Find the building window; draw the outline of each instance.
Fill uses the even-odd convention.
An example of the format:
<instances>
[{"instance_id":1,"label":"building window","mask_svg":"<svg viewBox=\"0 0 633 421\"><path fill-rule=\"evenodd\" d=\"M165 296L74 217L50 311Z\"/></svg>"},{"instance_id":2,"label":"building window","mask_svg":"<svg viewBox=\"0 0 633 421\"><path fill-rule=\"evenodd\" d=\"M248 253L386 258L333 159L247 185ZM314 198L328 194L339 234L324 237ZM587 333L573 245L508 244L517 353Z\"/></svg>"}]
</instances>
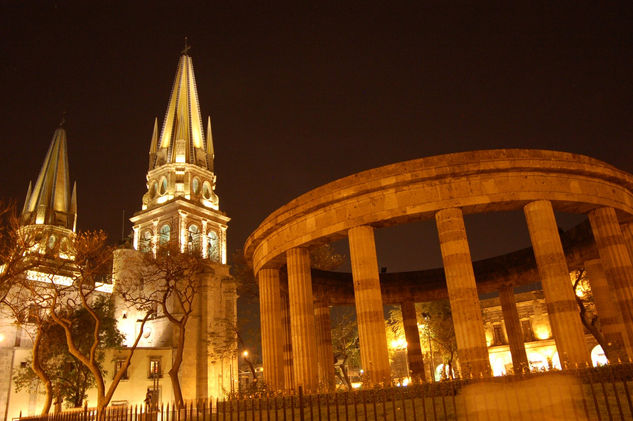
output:
<instances>
[{"instance_id":1,"label":"building window","mask_svg":"<svg viewBox=\"0 0 633 421\"><path fill-rule=\"evenodd\" d=\"M148 229L148 230L143 231L143 233L140 242L140 246L139 248L141 252L148 252L151 250L152 236L152 231Z\"/></svg>"},{"instance_id":2,"label":"building window","mask_svg":"<svg viewBox=\"0 0 633 421\"><path fill-rule=\"evenodd\" d=\"M161 227L160 232L160 236L159 241L161 245L165 244L169 242L171 238L171 229L170 225L166 224Z\"/></svg>"},{"instance_id":3,"label":"building window","mask_svg":"<svg viewBox=\"0 0 633 421\"><path fill-rule=\"evenodd\" d=\"M200 181L198 178L194 178L192 184L192 189L194 194L198 194L200 189Z\"/></svg>"},{"instance_id":4,"label":"building window","mask_svg":"<svg viewBox=\"0 0 633 421\"><path fill-rule=\"evenodd\" d=\"M212 194L212 189L210 183L207 181L206 180L203 184L202 191L202 196L207 200L211 198Z\"/></svg>"},{"instance_id":5,"label":"building window","mask_svg":"<svg viewBox=\"0 0 633 421\"><path fill-rule=\"evenodd\" d=\"M220 261L220 251L218 235L215 231L210 231L208 234L208 257L211 261L218 262Z\"/></svg>"},{"instance_id":6,"label":"building window","mask_svg":"<svg viewBox=\"0 0 633 421\"><path fill-rule=\"evenodd\" d=\"M116 376L123 366L125 362L125 360L115 360L114 363L114 368L113 379L115 375ZM128 375L128 366L123 374L124 375L120 378L123 380L127 380L129 378Z\"/></svg>"},{"instance_id":7,"label":"building window","mask_svg":"<svg viewBox=\"0 0 633 421\"><path fill-rule=\"evenodd\" d=\"M493 345L502 345L506 343L505 338L501 324L497 324L493 326L494 331L493 341Z\"/></svg>"},{"instance_id":8,"label":"building window","mask_svg":"<svg viewBox=\"0 0 633 421\"><path fill-rule=\"evenodd\" d=\"M200 233L199 229L197 225L190 225L188 229L188 239L187 243L189 251L198 250L200 249Z\"/></svg>"},{"instance_id":9,"label":"building window","mask_svg":"<svg viewBox=\"0 0 633 421\"><path fill-rule=\"evenodd\" d=\"M150 357L149 362L149 367L148 378L152 379L157 378L161 378L162 376L162 371L161 358L159 357Z\"/></svg>"},{"instance_id":10,"label":"building window","mask_svg":"<svg viewBox=\"0 0 633 421\"><path fill-rule=\"evenodd\" d=\"M530 342L535 340L534 333L532 327L531 322L528 318L527 320L521 320L521 325L523 333L524 341L525 342Z\"/></svg>"},{"instance_id":11,"label":"building window","mask_svg":"<svg viewBox=\"0 0 633 421\"><path fill-rule=\"evenodd\" d=\"M161 196L165 195L167 191L167 180L164 176L161 180L160 184L160 188L159 193Z\"/></svg>"}]
</instances>

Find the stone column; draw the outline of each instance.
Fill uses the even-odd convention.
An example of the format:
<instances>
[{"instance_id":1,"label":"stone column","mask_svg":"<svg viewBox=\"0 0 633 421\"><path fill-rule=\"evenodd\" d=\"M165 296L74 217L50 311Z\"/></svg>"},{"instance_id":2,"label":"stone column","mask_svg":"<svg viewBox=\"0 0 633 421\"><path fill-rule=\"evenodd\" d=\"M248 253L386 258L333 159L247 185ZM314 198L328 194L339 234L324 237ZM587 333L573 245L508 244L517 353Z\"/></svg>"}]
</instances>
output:
<instances>
[{"instance_id":1,"label":"stone column","mask_svg":"<svg viewBox=\"0 0 633 421\"><path fill-rule=\"evenodd\" d=\"M371 386L380 384L387 385L391 383L384 316L373 230L372 226L359 226L352 228L348 231L355 300L360 346L362 367L365 371Z\"/></svg>"},{"instance_id":2,"label":"stone column","mask_svg":"<svg viewBox=\"0 0 633 421\"><path fill-rule=\"evenodd\" d=\"M605 351L610 361L615 362L619 360L624 361L628 360L627 353L631 356L631 348L626 333L622 317L618 309L613 303L617 301L611 291L605 274L599 259L594 259L585 262L585 268L593 295L593 299L600 322L600 327L606 343L606 347Z\"/></svg>"},{"instance_id":3,"label":"stone column","mask_svg":"<svg viewBox=\"0 0 633 421\"><path fill-rule=\"evenodd\" d=\"M586 344L568 268L562 246L551 202L543 200L529 203L524 208L526 219L537 266L545 296L551 326L561 363L565 367L585 366L590 363L589 353Z\"/></svg>"},{"instance_id":4,"label":"stone column","mask_svg":"<svg viewBox=\"0 0 633 421\"><path fill-rule=\"evenodd\" d=\"M325 297L325 291L320 291L320 293L315 301L315 322L316 326L319 381L322 391L333 391L335 383L334 362L334 357L332 343L330 313L330 308L327 301L327 297Z\"/></svg>"},{"instance_id":5,"label":"stone column","mask_svg":"<svg viewBox=\"0 0 633 421\"><path fill-rule=\"evenodd\" d=\"M280 328L281 318L281 307L279 269L261 269L258 274L260 308L262 351L264 374L264 379L267 385L275 391L282 389L284 385L283 368L283 333Z\"/></svg>"},{"instance_id":6,"label":"stone column","mask_svg":"<svg viewBox=\"0 0 633 421\"><path fill-rule=\"evenodd\" d=\"M599 253L601 263L621 313L625 329L629 342L633 342L633 268L630 256L621 231L614 208L604 207L590 211L588 215L593 234Z\"/></svg>"},{"instance_id":7,"label":"stone column","mask_svg":"<svg viewBox=\"0 0 633 421\"><path fill-rule=\"evenodd\" d=\"M491 371L483 324L482 312L478 296L476 284L466 232L461 209L451 208L438 211L435 216L443 262L459 357L463 377L473 377L490 376Z\"/></svg>"},{"instance_id":8,"label":"stone column","mask_svg":"<svg viewBox=\"0 0 633 421\"><path fill-rule=\"evenodd\" d=\"M500 301L511 353L513 364L514 374L520 374L529 371L529 366L524 344L524 339L515 299L514 290L512 286L503 286L499 292Z\"/></svg>"},{"instance_id":9,"label":"stone column","mask_svg":"<svg viewBox=\"0 0 633 421\"><path fill-rule=\"evenodd\" d=\"M426 381L422 354L421 349L419 332L417 324L417 319L415 305L414 301L407 301L402 303L401 304L401 311L403 319L403 323L407 345L407 355L410 373L413 380Z\"/></svg>"},{"instance_id":10,"label":"stone column","mask_svg":"<svg viewBox=\"0 0 633 421\"><path fill-rule=\"evenodd\" d=\"M622 225L621 224L621 229L624 239L626 245L629 252L629 256L633 262L633 223L627 223ZM135 233L136 235L136 230Z\"/></svg>"},{"instance_id":11,"label":"stone column","mask_svg":"<svg viewBox=\"0 0 633 421\"><path fill-rule=\"evenodd\" d=\"M281 327L283 335L283 362L284 382L285 390L290 391L294 389L294 381L292 357L292 349L291 334L290 317L289 302L287 276L282 280L281 301Z\"/></svg>"},{"instance_id":12,"label":"stone column","mask_svg":"<svg viewBox=\"0 0 633 421\"><path fill-rule=\"evenodd\" d=\"M293 248L286 252L287 263L291 329L291 338L293 354L293 362L294 382L296 387L301 386L306 393L316 392L318 388L316 337L309 251L304 248Z\"/></svg>"}]
</instances>

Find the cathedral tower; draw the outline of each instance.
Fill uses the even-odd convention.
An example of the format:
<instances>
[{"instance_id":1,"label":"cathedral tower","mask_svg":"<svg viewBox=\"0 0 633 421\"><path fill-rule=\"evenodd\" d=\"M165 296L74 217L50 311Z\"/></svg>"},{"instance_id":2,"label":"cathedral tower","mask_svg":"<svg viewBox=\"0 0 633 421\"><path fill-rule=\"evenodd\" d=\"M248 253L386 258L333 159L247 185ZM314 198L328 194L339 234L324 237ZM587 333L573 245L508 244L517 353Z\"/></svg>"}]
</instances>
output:
<instances>
[{"instance_id":1,"label":"cathedral tower","mask_svg":"<svg viewBox=\"0 0 633 421\"><path fill-rule=\"evenodd\" d=\"M149 154L149 170L147 174L147 193L143 196L142 209L130 219L134 226L134 248L141 251L155 251L158 245L171 241L177 241L182 251L189 249L199 249L205 258L215 262L226 264L226 231L229 218L219 210L219 200L215 192L214 155L210 116L208 119L206 137L203 128L192 61L185 49L180 58L166 113L160 133L155 119Z\"/></svg>"},{"instance_id":2,"label":"cathedral tower","mask_svg":"<svg viewBox=\"0 0 633 421\"><path fill-rule=\"evenodd\" d=\"M70 183L65 129L61 125L55 131L43 164L34 187L30 182L20 219L22 229L36 240L34 247L41 254L53 254L63 258L68 257L70 242L76 229L77 209L76 182L71 189Z\"/></svg>"},{"instance_id":3,"label":"cathedral tower","mask_svg":"<svg viewBox=\"0 0 633 421\"><path fill-rule=\"evenodd\" d=\"M206 135L203 127L192 60L186 48L181 55L163 123L160 131L156 118L149 150L149 167L146 178L147 191L142 198L142 209L129 219L133 225L133 248L139 252L156 252L158 247L169 242L177 243L182 252L200 253L207 259L212 270L200 276L202 283L194 304L195 309L187 324L184 353L186 357L179 372L184 400L215 398L222 397L234 389L238 379L236 354L214 350L214 338L223 338L223 344L236 342L234 327L237 315L237 295L234 281L226 264L226 232L229 219L219 208L219 200L215 192L214 153L210 118L207 118ZM166 321L158 318L147 323L151 331L140 343L144 347L174 346L178 339ZM115 271L125 272L124 254L131 251L118 251L115 255ZM134 322L137 318L128 316L126 320L120 319L120 327ZM139 327L129 325L130 332ZM162 340L170 337L171 345Z\"/></svg>"}]
</instances>

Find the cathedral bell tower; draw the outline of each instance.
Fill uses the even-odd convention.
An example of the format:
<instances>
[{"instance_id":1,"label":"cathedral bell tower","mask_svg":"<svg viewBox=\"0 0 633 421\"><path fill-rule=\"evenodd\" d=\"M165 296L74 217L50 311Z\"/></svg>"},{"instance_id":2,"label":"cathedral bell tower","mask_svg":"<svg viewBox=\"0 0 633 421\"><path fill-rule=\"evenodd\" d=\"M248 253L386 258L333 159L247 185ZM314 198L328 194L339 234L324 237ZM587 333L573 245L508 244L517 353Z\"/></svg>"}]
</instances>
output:
<instances>
[{"instance_id":1,"label":"cathedral bell tower","mask_svg":"<svg viewBox=\"0 0 633 421\"><path fill-rule=\"evenodd\" d=\"M184 349L185 358L179 372L183 396L186 400L218 398L235 389L237 380L237 359L235 353L221 355L210 338L222 338L225 343L236 343L234 328L237 316L237 295L235 283L226 264L226 229L230 219L219 208L219 200L215 192L214 153L210 118L207 118L206 137L203 128L192 61L187 46L181 55L162 127L155 121L149 152L149 167L146 178L147 192L143 195L142 209L129 219L133 225L133 248L138 252L122 250L115 252L115 278L125 272L125 255L143 252L155 253L160 246L169 242L178 245L181 251L199 253L209 261L210 272L200 275L201 285L193 305L194 310L187 324ZM177 342L177 334L164 319L158 318L149 321L150 332L141 342L142 347L174 347ZM129 313L127 318L121 316L119 324L132 332L138 329L137 318Z\"/></svg>"},{"instance_id":2,"label":"cathedral bell tower","mask_svg":"<svg viewBox=\"0 0 633 421\"><path fill-rule=\"evenodd\" d=\"M136 213L130 220L133 224L134 236L133 245L136 250L155 252L157 247L170 241L177 241L181 250L200 250L204 257L218 263L226 264L226 231L229 218L219 210L219 199L215 193L214 154L210 117L208 117L206 136L203 128L192 61L187 48L181 54L165 117L160 132L155 118L149 154L149 169L147 175L147 192L143 197L141 211Z\"/></svg>"},{"instance_id":3,"label":"cathedral bell tower","mask_svg":"<svg viewBox=\"0 0 633 421\"><path fill-rule=\"evenodd\" d=\"M21 231L35 240L30 251L45 255L70 259L70 243L76 230L77 208L76 182L71 189L66 141L66 132L61 124L55 131L35 185L29 184L25 201L20 217Z\"/></svg>"}]
</instances>

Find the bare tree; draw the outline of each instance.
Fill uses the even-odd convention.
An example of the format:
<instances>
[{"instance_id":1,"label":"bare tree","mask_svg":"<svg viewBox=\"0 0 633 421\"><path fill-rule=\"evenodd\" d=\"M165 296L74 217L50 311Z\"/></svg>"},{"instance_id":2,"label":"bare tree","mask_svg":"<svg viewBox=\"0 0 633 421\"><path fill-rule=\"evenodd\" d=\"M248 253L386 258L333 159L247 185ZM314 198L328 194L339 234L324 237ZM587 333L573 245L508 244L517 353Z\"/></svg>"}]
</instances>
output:
<instances>
[{"instance_id":1,"label":"bare tree","mask_svg":"<svg viewBox=\"0 0 633 421\"><path fill-rule=\"evenodd\" d=\"M622 351L616 347L613 343L607 341L602 332L599 318L593 303L593 294L584 268L576 270L573 274L572 279L575 299L579 310L579 314L583 325L592 335L602 348L606 356L609 361L616 361Z\"/></svg>"},{"instance_id":2,"label":"bare tree","mask_svg":"<svg viewBox=\"0 0 633 421\"><path fill-rule=\"evenodd\" d=\"M62 327L69 353L88 369L94 378L97 391L97 419L102 419L104 412L128 366L137 347L143 331L143 326L151 314L151 308L138 309L145 310L145 316L142 321L140 330L133 344L128 347L128 354L121 367L115 375L110 385L106 390L103 370L99 363L99 350L105 340L102 328L103 320L95 305L99 296L105 293L100 291L106 280L110 278L112 263L112 248L107 245L105 232L99 231L78 233L72 240L70 254L74 259L63 259L49 260L44 268L50 274L50 283L24 283L33 298L56 324ZM92 320L92 325L81 340L74 333L77 320L73 315L77 309L85 310Z\"/></svg>"},{"instance_id":3,"label":"bare tree","mask_svg":"<svg viewBox=\"0 0 633 421\"><path fill-rule=\"evenodd\" d=\"M176 351L169 374L174 393L175 405L179 408L183 407L184 401L178 375L183 359L188 322L194 312L198 294L203 283L203 279L213 273L213 268L201 255L198 250L186 251L182 252L175 243L168 243L158 248L155 256L151 253L144 253L141 265L125 281L125 290L123 297L125 301L147 307L158 309L158 314L168 319L175 329L176 345Z\"/></svg>"},{"instance_id":4,"label":"bare tree","mask_svg":"<svg viewBox=\"0 0 633 421\"><path fill-rule=\"evenodd\" d=\"M34 280L30 281L24 278L18 279L13 279L11 287L5 294L3 300L4 306L17 327L28 334L32 342L31 359L31 368L45 389L45 398L41 413L42 417L48 414L52 405L54 395L52 378L44 369L42 361L46 350L44 346L46 332L50 330L52 326L50 318L46 316L48 299L42 298L45 294L39 291L34 295L31 291L39 289ZM24 285L32 281L34 285Z\"/></svg>"},{"instance_id":5,"label":"bare tree","mask_svg":"<svg viewBox=\"0 0 633 421\"><path fill-rule=\"evenodd\" d=\"M360 367L360 352L358 331L355 314L351 311L336 313L332 323L332 342L335 361L335 373L341 382L351 391L352 389L352 383L349 372L350 367Z\"/></svg>"},{"instance_id":6,"label":"bare tree","mask_svg":"<svg viewBox=\"0 0 633 421\"><path fill-rule=\"evenodd\" d=\"M26 271L36 266L39 260L28 253L35 242L33 235L28 231L22 230L13 204L0 201L0 303L4 303L7 294L13 285L23 276Z\"/></svg>"}]
</instances>

